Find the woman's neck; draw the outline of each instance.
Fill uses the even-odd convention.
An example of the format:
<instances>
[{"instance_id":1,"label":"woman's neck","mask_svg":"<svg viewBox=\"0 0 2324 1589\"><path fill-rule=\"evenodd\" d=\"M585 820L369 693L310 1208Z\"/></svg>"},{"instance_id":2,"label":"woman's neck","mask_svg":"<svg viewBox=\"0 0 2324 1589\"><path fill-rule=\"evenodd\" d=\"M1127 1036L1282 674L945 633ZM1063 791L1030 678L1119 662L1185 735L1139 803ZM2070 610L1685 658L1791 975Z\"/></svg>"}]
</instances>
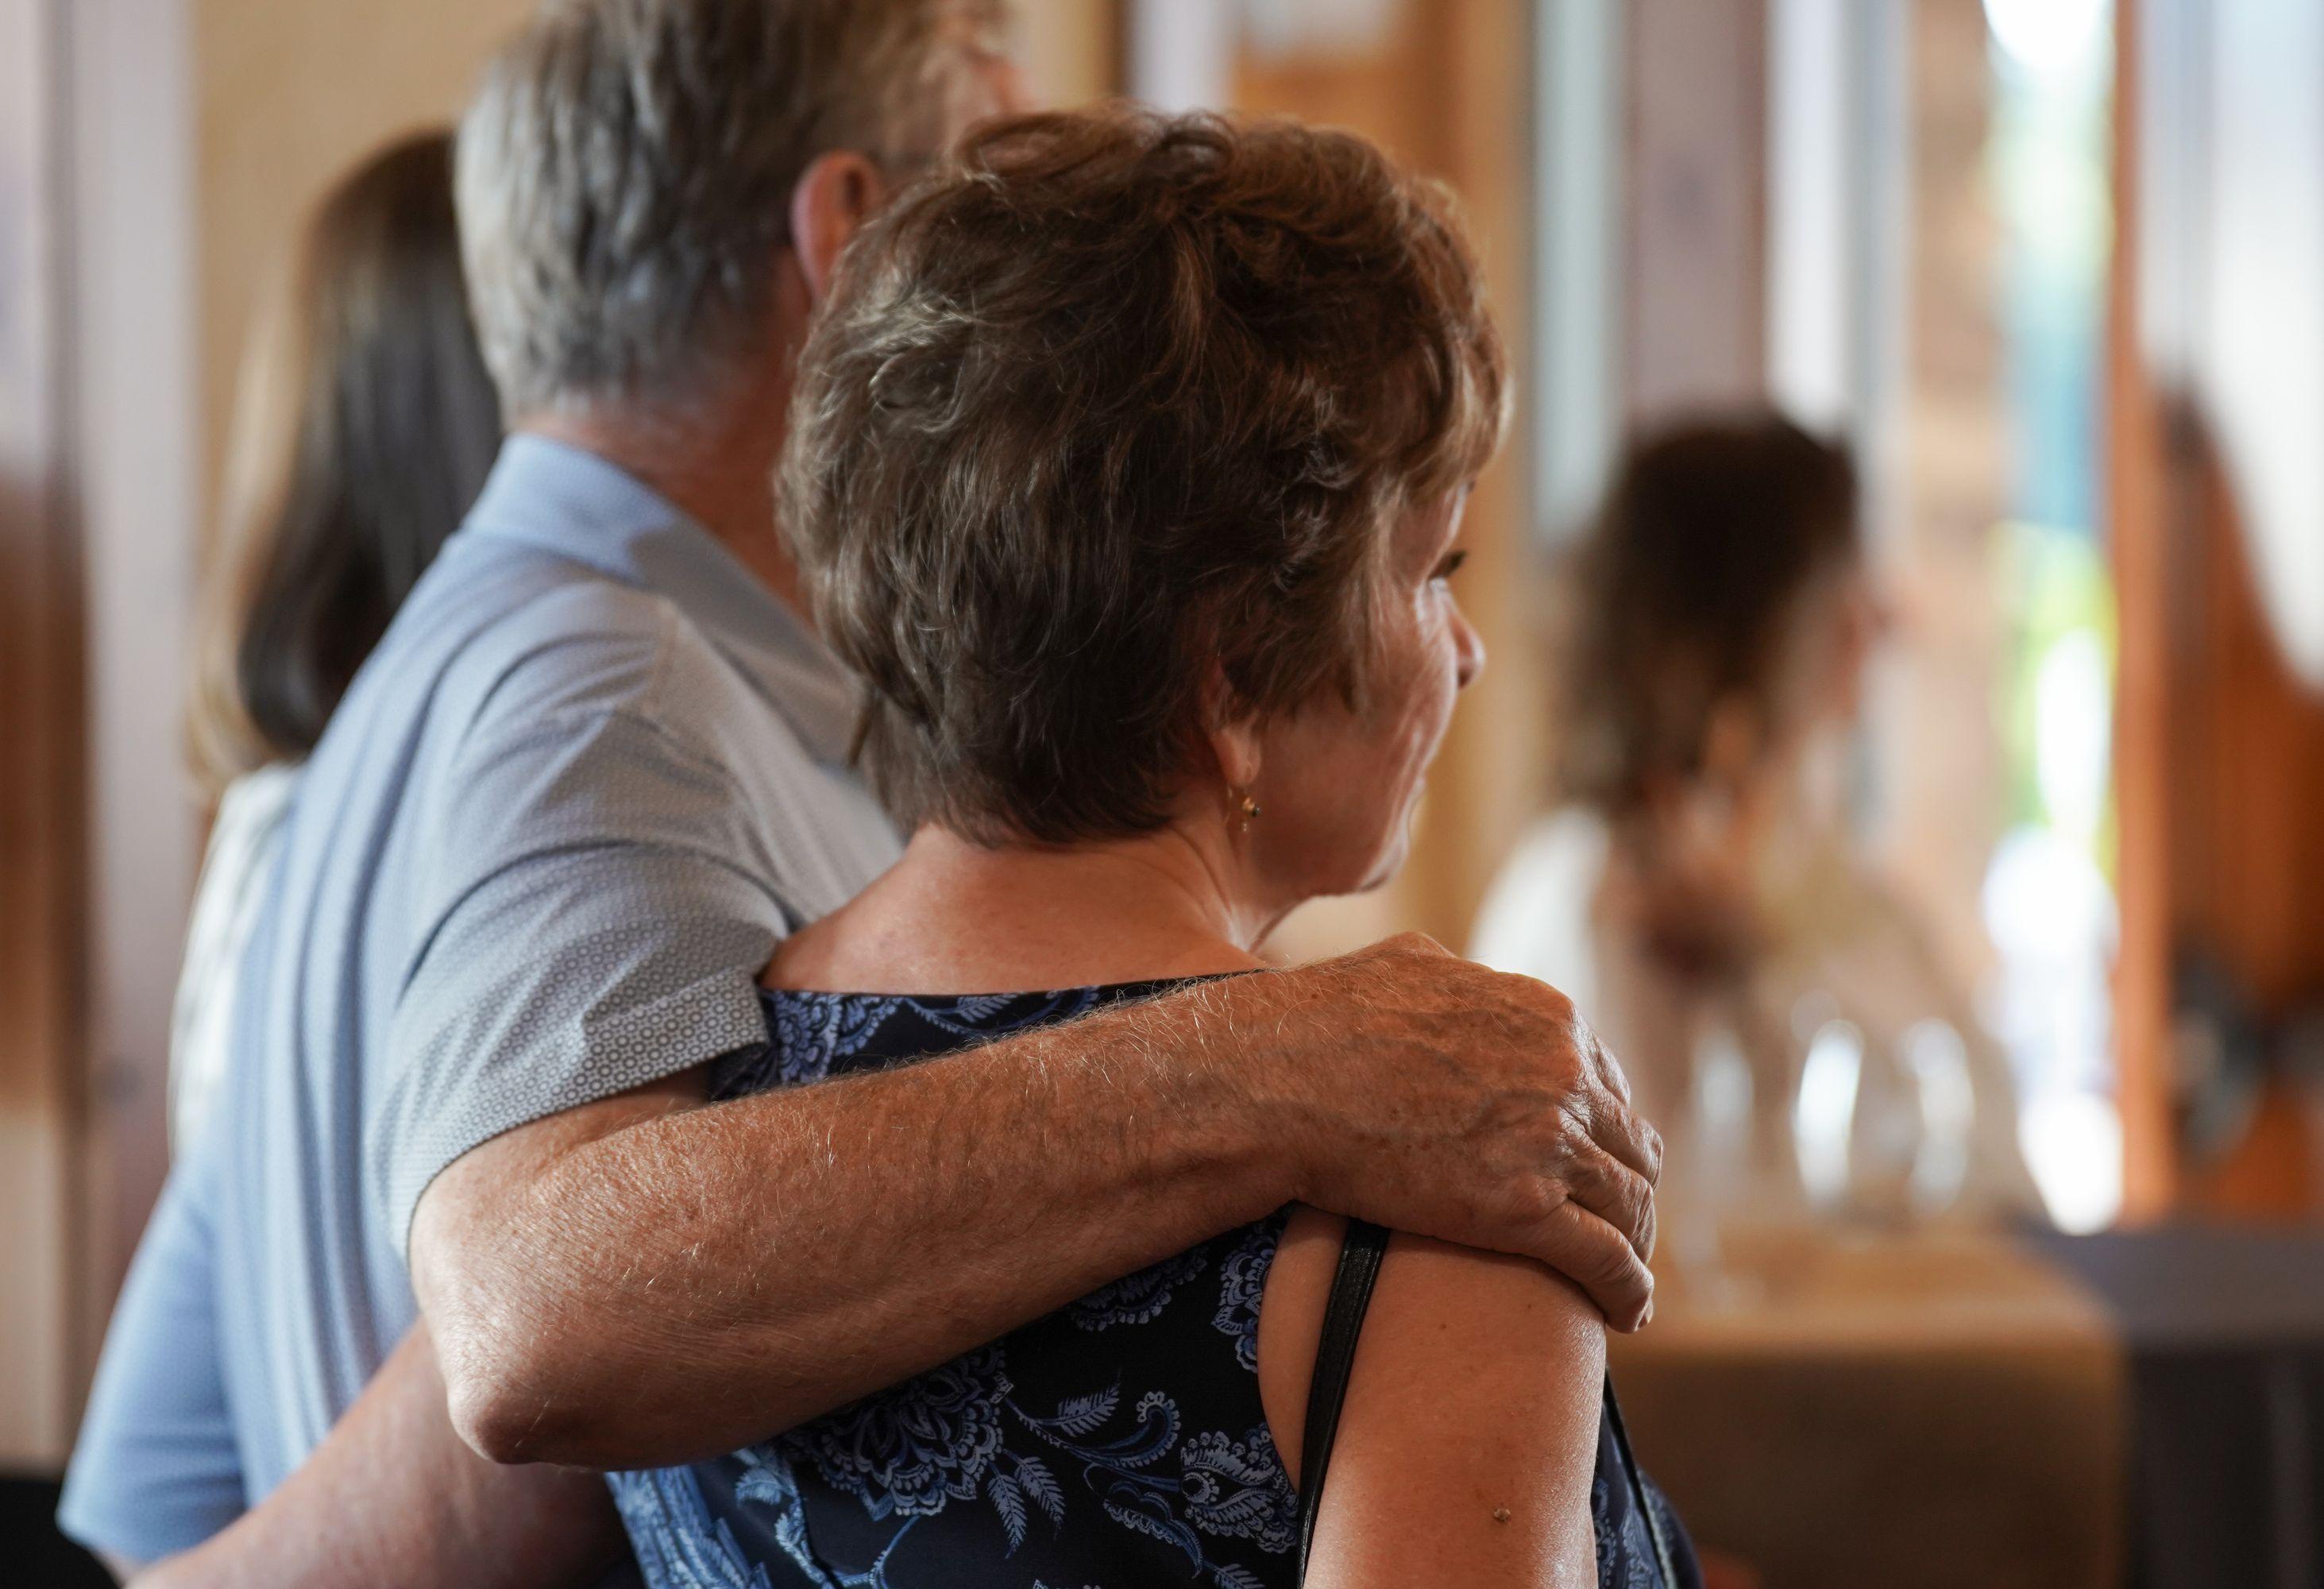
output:
<instances>
[{"instance_id":1,"label":"woman's neck","mask_svg":"<svg viewBox=\"0 0 2324 1589\"><path fill-rule=\"evenodd\" d=\"M980 845L939 827L922 827L897 864L848 905L784 942L767 973L771 986L826 991L951 993L1030 991L1204 975L1255 967L1254 949L1278 917L1246 901L1232 840L1189 823L1128 839L1065 845Z\"/></svg>"}]
</instances>

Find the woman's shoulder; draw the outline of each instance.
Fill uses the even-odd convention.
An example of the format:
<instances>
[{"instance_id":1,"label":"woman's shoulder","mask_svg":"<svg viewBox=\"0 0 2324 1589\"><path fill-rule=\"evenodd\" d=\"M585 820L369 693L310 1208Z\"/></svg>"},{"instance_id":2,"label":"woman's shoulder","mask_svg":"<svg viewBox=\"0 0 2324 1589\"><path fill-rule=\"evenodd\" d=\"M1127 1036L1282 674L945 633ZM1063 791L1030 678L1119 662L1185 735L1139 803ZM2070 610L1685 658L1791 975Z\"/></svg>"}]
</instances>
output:
<instances>
[{"instance_id":1,"label":"woman's shoulder","mask_svg":"<svg viewBox=\"0 0 2324 1589\"><path fill-rule=\"evenodd\" d=\"M1603 1320L1578 1288L1534 1260L1495 1253L1399 1232L1391 1234L1362 1328L1359 1369L1372 1368L1374 1384L1350 1387L1351 1404L1359 1393L1400 1418L1411 1410L1405 1393L1449 1375L1489 1372L1489 1363L1513 1353L1524 1366L1499 1383L1493 1394L1523 1396L1526 1383L1547 1377L1561 1396L1574 1385L1592 1398L1603 1369ZM1286 1465L1297 1476L1309 1388L1349 1222L1340 1216L1301 1206L1293 1212L1280 1238L1259 1318L1258 1358L1261 1397Z\"/></svg>"},{"instance_id":2,"label":"woman's shoulder","mask_svg":"<svg viewBox=\"0 0 2324 1589\"><path fill-rule=\"evenodd\" d=\"M204 886L237 890L248 885L250 873L260 869L272 854L300 779L300 764L277 762L265 765L236 777L220 792L204 861Z\"/></svg>"},{"instance_id":3,"label":"woman's shoulder","mask_svg":"<svg viewBox=\"0 0 2324 1589\"><path fill-rule=\"evenodd\" d=\"M1583 1582L1593 1560L1606 1582L1655 1581L1606 1575L1638 1558L1618 1536L1622 1506L1614 1491L1600 1415L1604 1391L1604 1323L1579 1289L1537 1262L1398 1233L1391 1236L1364 1321L1338 1424L1312 1570L1335 1583L1482 1582L1514 1584ZM1301 1209L1287 1228L1262 1309L1259 1390L1285 1464L1298 1483L1306 1459L1303 1428L1309 1388L1346 1223Z\"/></svg>"},{"instance_id":4,"label":"woman's shoulder","mask_svg":"<svg viewBox=\"0 0 2324 1589\"><path fill-rule=\"evenodd\" d=\"M297 764L273 762L236 777L221 793L198 883L172 1009L170 1087L172 1142L193 1141L226 1071L231 1032L233 993L283 836L284 820L300 773Z\"/></svg>"}]
</instances>

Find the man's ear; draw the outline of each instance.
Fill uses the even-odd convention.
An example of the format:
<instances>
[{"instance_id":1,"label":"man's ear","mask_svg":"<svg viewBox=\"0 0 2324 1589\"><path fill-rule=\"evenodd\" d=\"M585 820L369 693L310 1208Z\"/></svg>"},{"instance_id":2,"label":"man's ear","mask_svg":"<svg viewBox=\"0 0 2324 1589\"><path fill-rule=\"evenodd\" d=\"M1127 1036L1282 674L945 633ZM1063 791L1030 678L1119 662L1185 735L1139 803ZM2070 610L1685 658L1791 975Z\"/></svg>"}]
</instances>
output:
<instances>
[{"instance_id":1,"label":"man's ear","mask_svg":"<svg viewBox=\"0 0 2324 1589\"><path fill-rule=\"evenodd\" d=\"M852 151L832 151L816 157L793 189L788 225L792 246L812 300L819 304L828 291L832 272L848 242L887 197L887 182L877 166L868 157Z\"/></svg>"}]
</instances>

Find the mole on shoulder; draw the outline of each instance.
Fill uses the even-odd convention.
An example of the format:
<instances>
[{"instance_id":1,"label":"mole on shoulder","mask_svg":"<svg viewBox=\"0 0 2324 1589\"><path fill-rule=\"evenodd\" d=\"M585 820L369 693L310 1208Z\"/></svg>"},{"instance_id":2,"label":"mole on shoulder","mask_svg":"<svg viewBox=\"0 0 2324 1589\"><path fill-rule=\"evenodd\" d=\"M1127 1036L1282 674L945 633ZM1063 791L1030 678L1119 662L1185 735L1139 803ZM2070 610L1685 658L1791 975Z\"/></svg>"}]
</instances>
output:
<instances>
[{"instance_id":1,"label":"mole on shoulder","mask_svg":"<svg viewBox=\"0 0 2324 1589\"><path fill-rule=\"evenodd\" d=\"M1510 1510L1505 1506L1494 1508L1492 1514L1493 1520L1499 1523L1505 1523L1509 1520L1511 1514Z\"/></svg>"}]
</instances>

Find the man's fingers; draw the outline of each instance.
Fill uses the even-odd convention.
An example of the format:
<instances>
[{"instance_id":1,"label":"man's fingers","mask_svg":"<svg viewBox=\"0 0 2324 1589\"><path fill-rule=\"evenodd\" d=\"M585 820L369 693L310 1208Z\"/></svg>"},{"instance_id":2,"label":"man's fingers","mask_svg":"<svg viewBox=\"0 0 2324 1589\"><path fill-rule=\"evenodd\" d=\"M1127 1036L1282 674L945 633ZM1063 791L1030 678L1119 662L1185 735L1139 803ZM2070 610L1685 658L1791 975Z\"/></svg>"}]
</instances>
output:
<instances>
[{"instance_id":1,"label":"man's fingers","mask_svg":"<svg viewBox=\"0 0 2324 1589\"><path fill-rule=\"evenodd\" d=\"M1632 1103L1632 1092L1625 1071L1618 1060L1591 1031L1589 1039L1596 1071L1605 1085L1626 1105Z\"/></svg>"},{"instance_id":2,"label":"man's fingers","mask_svg":"<svg viewBox=\"0 0 2324 1589\"><path fill-rule=\"evenodd\" d=\"M1654 1184L1642 1174L1591 1143L1587 1141L1576 1147L1565 1172L1569 1200L1606 1223L1623 1237L1642 1260L1652 1260L1655 1235L1655 1207Z\"/></svg>"},{"instance_id":3,"label":"man's fingers","mask_svg":"<svg viewBox=\"0 0 2324 1589\"><path fill-rule=\"evenodd\" d=\"M1633 1093L1624 1068L1583 1018L1566 1004L1569 1031L1586 1082L1610 1095L1616 1108L1599 1111L1599 1122L1592 1128L1602 1147L1655 1183L1660 1176L1662 1143L1652 1127L1632 1116Z\"/></svg>"},{"instance_id":4,"label":"man's fingers","mask_svg":"<svg viewBox=\"0 0 2324 1589\"><path fill-rule=\"evenodd\" d=\"M1600 1149L1645 1178L1650 1187L1658 1185L1664 1161L1664 1143L1657 1130L1631 1106L1626 1098L1616 1098L1609 1093L1600 1101L1601 1106L1591 1110L1589 1118L1590 1138Z\"/></svg>"},{"instance_id":5,"label":"man's fingers","mask_svg":"<svg viewBox=\"0 0 2324 1589\"><path fill-rule=\"evenodd\" d=\"M1609 1223L1571 1201L1560 1205L1542 1222L1526 1251L1583 1289L1602 1311L1612 1328L1627 1334L1642 1326L1651 1316L1654 1282L1651 1272L1626 1237Z\"/></svg>"}]
</instances>

